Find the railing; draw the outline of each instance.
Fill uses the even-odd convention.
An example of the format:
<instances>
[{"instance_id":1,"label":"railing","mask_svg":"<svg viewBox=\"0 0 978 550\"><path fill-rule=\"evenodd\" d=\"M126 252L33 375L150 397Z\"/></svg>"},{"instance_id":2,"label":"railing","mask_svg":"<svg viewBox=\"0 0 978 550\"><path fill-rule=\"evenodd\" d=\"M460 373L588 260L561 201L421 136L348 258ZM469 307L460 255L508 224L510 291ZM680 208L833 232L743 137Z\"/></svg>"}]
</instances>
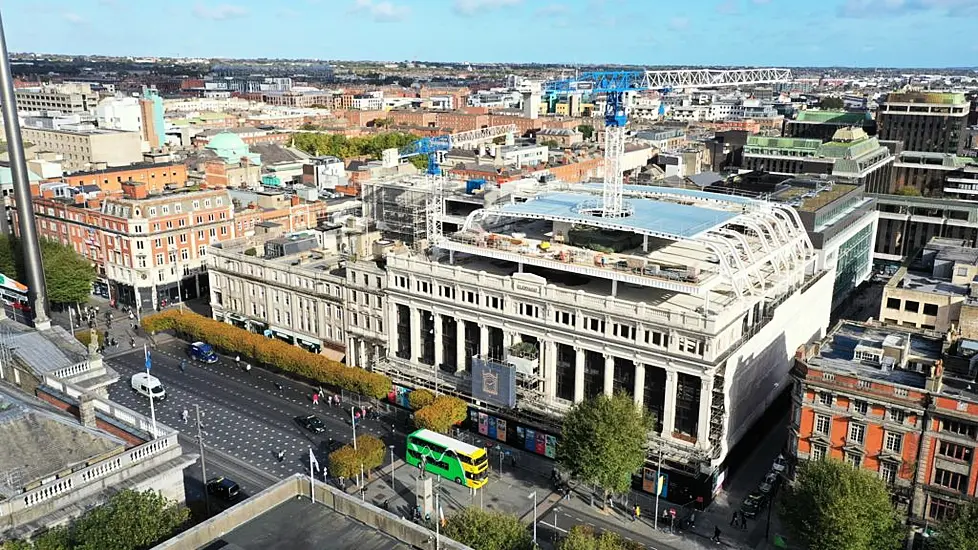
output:
<instances>
[{"instance_id":1,"label":"railing","mask_svg":"<svg viewBox=\"0 0 978 550\"><path fill-rule=\"evenodd\" d=\"M90 361L86 360L55 371L52 375L53 377L61 379L68 379L91 370L91 366Z\"/></svg>"}]
</instances>

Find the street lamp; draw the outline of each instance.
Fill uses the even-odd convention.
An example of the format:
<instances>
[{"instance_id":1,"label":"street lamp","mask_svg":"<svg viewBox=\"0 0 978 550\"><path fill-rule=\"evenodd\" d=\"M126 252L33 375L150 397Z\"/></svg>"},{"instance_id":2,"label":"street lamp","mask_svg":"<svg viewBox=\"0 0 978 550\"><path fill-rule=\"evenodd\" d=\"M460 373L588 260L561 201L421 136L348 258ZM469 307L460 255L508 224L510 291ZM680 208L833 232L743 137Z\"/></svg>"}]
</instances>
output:
<instances>
[{"instance_id":1,"label":"street lamp","mask_svg":"<svg viewBox=\"0 0 978 550\"><path fill-rule=\"evenodd\" d=\"M394 452L395 447L393 444L389 446L391 453L391 486L394 490L394 468L395 470L394 463L395 459Z\"/></svg>"},{"instance_id":2,"label":"street lamp","mask_svg":"<svg viewBox=\"0 0 978 550\"><path fill-rule=\"evenodd\" d=\"M535 546L537 542L537 491L533 491L528 497L533 499L533 542Z\"/></svg>"}]
</instances>

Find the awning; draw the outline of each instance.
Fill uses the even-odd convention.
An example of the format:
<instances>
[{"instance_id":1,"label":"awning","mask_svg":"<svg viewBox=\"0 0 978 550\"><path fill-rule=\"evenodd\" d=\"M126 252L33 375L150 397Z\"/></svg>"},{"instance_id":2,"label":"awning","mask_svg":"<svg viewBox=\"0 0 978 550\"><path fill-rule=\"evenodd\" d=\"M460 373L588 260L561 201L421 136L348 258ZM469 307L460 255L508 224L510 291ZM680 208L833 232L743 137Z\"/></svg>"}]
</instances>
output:
<instances>
[{"instance_id":1,"label":"awning","mask_svg":"<svg viewBox=\"0 0 978 550\"><path fill-rule=\"evenodd\" d=\"M302 342L306 345L313 345L322 346L322 343L319 339L309 336L302 335L293 331L269 325L270 330L275 334L279 336L283 336L292 338L298 342Z\"/></svg>"},{"instance_id":2,"label":"awning","mask_svg":"<svg viewBox=\"0 0 978 550\"><path fill-rule=\"evenodd\" d=\"M320 353L325 356L329 359L339 362L345 357L345 352L339 351L329 348L323 347Z\"/></svg>"}]
</instances>

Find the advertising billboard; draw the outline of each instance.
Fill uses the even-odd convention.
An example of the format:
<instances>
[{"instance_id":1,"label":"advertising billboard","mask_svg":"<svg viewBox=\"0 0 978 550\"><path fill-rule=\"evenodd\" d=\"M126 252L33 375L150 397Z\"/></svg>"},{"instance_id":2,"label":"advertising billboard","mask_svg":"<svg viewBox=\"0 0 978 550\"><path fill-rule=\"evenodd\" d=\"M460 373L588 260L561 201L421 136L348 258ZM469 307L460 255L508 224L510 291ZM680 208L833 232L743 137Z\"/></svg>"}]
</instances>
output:
<instances>
[{"instance_id":1,"label":"advertising billboard","mask_svg":"<svg viewBox=\"0 0 978 550\"><path fill-rule=\"evenodd\" d=\"M512 408L516 405L516 371L513 366L476 357L472 359L472 394L475 399L496 405Z\"/></svg>"}]
</instances>

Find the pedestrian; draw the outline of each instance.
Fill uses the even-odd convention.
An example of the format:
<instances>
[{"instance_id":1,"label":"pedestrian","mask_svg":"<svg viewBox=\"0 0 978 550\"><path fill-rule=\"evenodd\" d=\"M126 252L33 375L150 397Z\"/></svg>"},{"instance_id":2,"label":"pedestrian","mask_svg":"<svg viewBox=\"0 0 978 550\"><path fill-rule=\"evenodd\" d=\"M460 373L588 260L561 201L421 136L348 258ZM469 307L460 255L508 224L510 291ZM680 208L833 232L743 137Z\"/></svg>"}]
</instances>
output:
<instances>
[{"instance_id":1,"label":"pedestrian","mask_svg":"<svg viewBox=\"0 0 978 550\"><path fill-rule=\"evenodd\" d=\"M721 542L720 538L721 536L721 532L718 526L715 526L714 533L714 534L711 540L719 544Z\"/></svg>"},{"instance_id":2,"label":"pedestrian","mask_svg":"<svg viewBox=\"0 0 978 550\"><path fill-rule=\"evenodd\" d=\"M319 387L318 390L318 394L321 399L325 396L324 391L322 387Z\"/></svg>"},{"instance_id":3,"label":"pedestrian","mask_svg":"<svg viewBox=\"0 0 978 550\"><path fill-rule=\"evenodd\" d=\"M132 348L135 348L136 344L135 342L135 338L133 337L130 338L130 343Z\"/></svg>"},{"instance_id":4,"label":"pedestrian","mask_svg":"<svg viewBox=\"0 0 978 550\"><path fill-rule=\"evenodd\" d=\"M250 363L246 363L245 366L245 371L250 374L251 368L251 367Z\"/></svg>"},{"instance_id":5,"label":"pedestrian","mask_svg":"<svg viewBox=\"0 0 978 550\"><path fill-rule=\"evenodd\" d=\"M128 315L128 316L131 322L132 321L136 318L131 310Z\"/></svg>"},{"instance_id":6,"label":"pedestrian","mask_svg":"<svg viewBox=\"0 0 978 550\"><path fill-rule=\"evenodd\" d=\"M360 419L360 415L359 411L357 411L354 416L356 421L359 421Z\"/></svg>"},{"instance_id":7,"label":"pedestrian","mask_svg":"<svg viewBox=\"0 0 978 550\"><path fill-rule=\"evenodd\" d=\"M186 369L186 359L181 359L180 365L180 369L182 373L185 373Z\"/></svg>"},{"instance_id":8,"label":"pedestrian","mask_svg":"<svg viewBox=\"0 0 978 550\"><path fill-rule=\"evenodd\" d=\"M609 496L608 501L608 506L609 510L613 511L614 510L614 506L613 497Z\"/></svg>"},{"instance_id":9,"label":"pedestrian","mask_svg":"<svg viewBox=\"0 0 978 550\"><path fill-rule=\"evenodd\" d=\"M189 411L185 408L182 412L182 418L186 426L187 423L188 425L189 419Z\"/></svg>"},{"instance_id":10,"label":"pedestrian","mask_svg":"<svg viewBox=\"0 0 978 550\"><path fill-rule=\"evenodd\" d=\"M284 461L285 451L283 450L279 450L277 454L277 458L279 462L283 462Z\"/></svg>"},{"instance_id":11,"label":"pedestrian","mask_svg":"<svg viewBox=\"0 0 978 550\"><path fill-rule=\"evenodd\" d=\"M632 517L632 521L639 519L640 513L640 509L639 505L636 504L633 509Z\"/></svg>"},{"instance_id":12,"label":"pedestrian","mask_svg":"<svg viewBox=\"0 0 978 550\"><path fill-rule=\"evenodd\" d=\"M236 365L239 365L240 363L240 356L238 355L236 355L235 360Z\"/></svg>"},{"instance_id":13,"label":"pedestrian","mask_svg":"<svg viewBox=\"0 0 978 550\"><path fill-rule=\"evenodd\" d=\"M740 513L740 527L741 529L746 531L747 529L747 519L745 514L744 513Z\"/></svg>"},{"instance_id":14,"label":"pedestrian","mask_svg":"<svg viewBox=\"0 0 978 550\"><path fill-rule=\"evenodd\" d=\"M734 511L729 525L734 526L735 526L739 525L739 515L740 515L739 511Z\"/></svg>"},{"instance_id":15,"label":"pedestrian","mask_svg":"<svg viewBox=\"0 0 978 550\"><path fill-rule=\"evenodd\" d=\"M276 382L275 385L279 392L281 392L283 391L283 387L281 383Z\"/></svg>"},{"instance_id":16,"label":"pedestrian","mask_svg":"<svg viewBox=\"0 0 978 550\"><path fill-rule=\"evenodd\" d=\"M312 402L314 405L318 405L319 403L319 393L313 393L312 396Z\"/></svg>"}]
</instances>

